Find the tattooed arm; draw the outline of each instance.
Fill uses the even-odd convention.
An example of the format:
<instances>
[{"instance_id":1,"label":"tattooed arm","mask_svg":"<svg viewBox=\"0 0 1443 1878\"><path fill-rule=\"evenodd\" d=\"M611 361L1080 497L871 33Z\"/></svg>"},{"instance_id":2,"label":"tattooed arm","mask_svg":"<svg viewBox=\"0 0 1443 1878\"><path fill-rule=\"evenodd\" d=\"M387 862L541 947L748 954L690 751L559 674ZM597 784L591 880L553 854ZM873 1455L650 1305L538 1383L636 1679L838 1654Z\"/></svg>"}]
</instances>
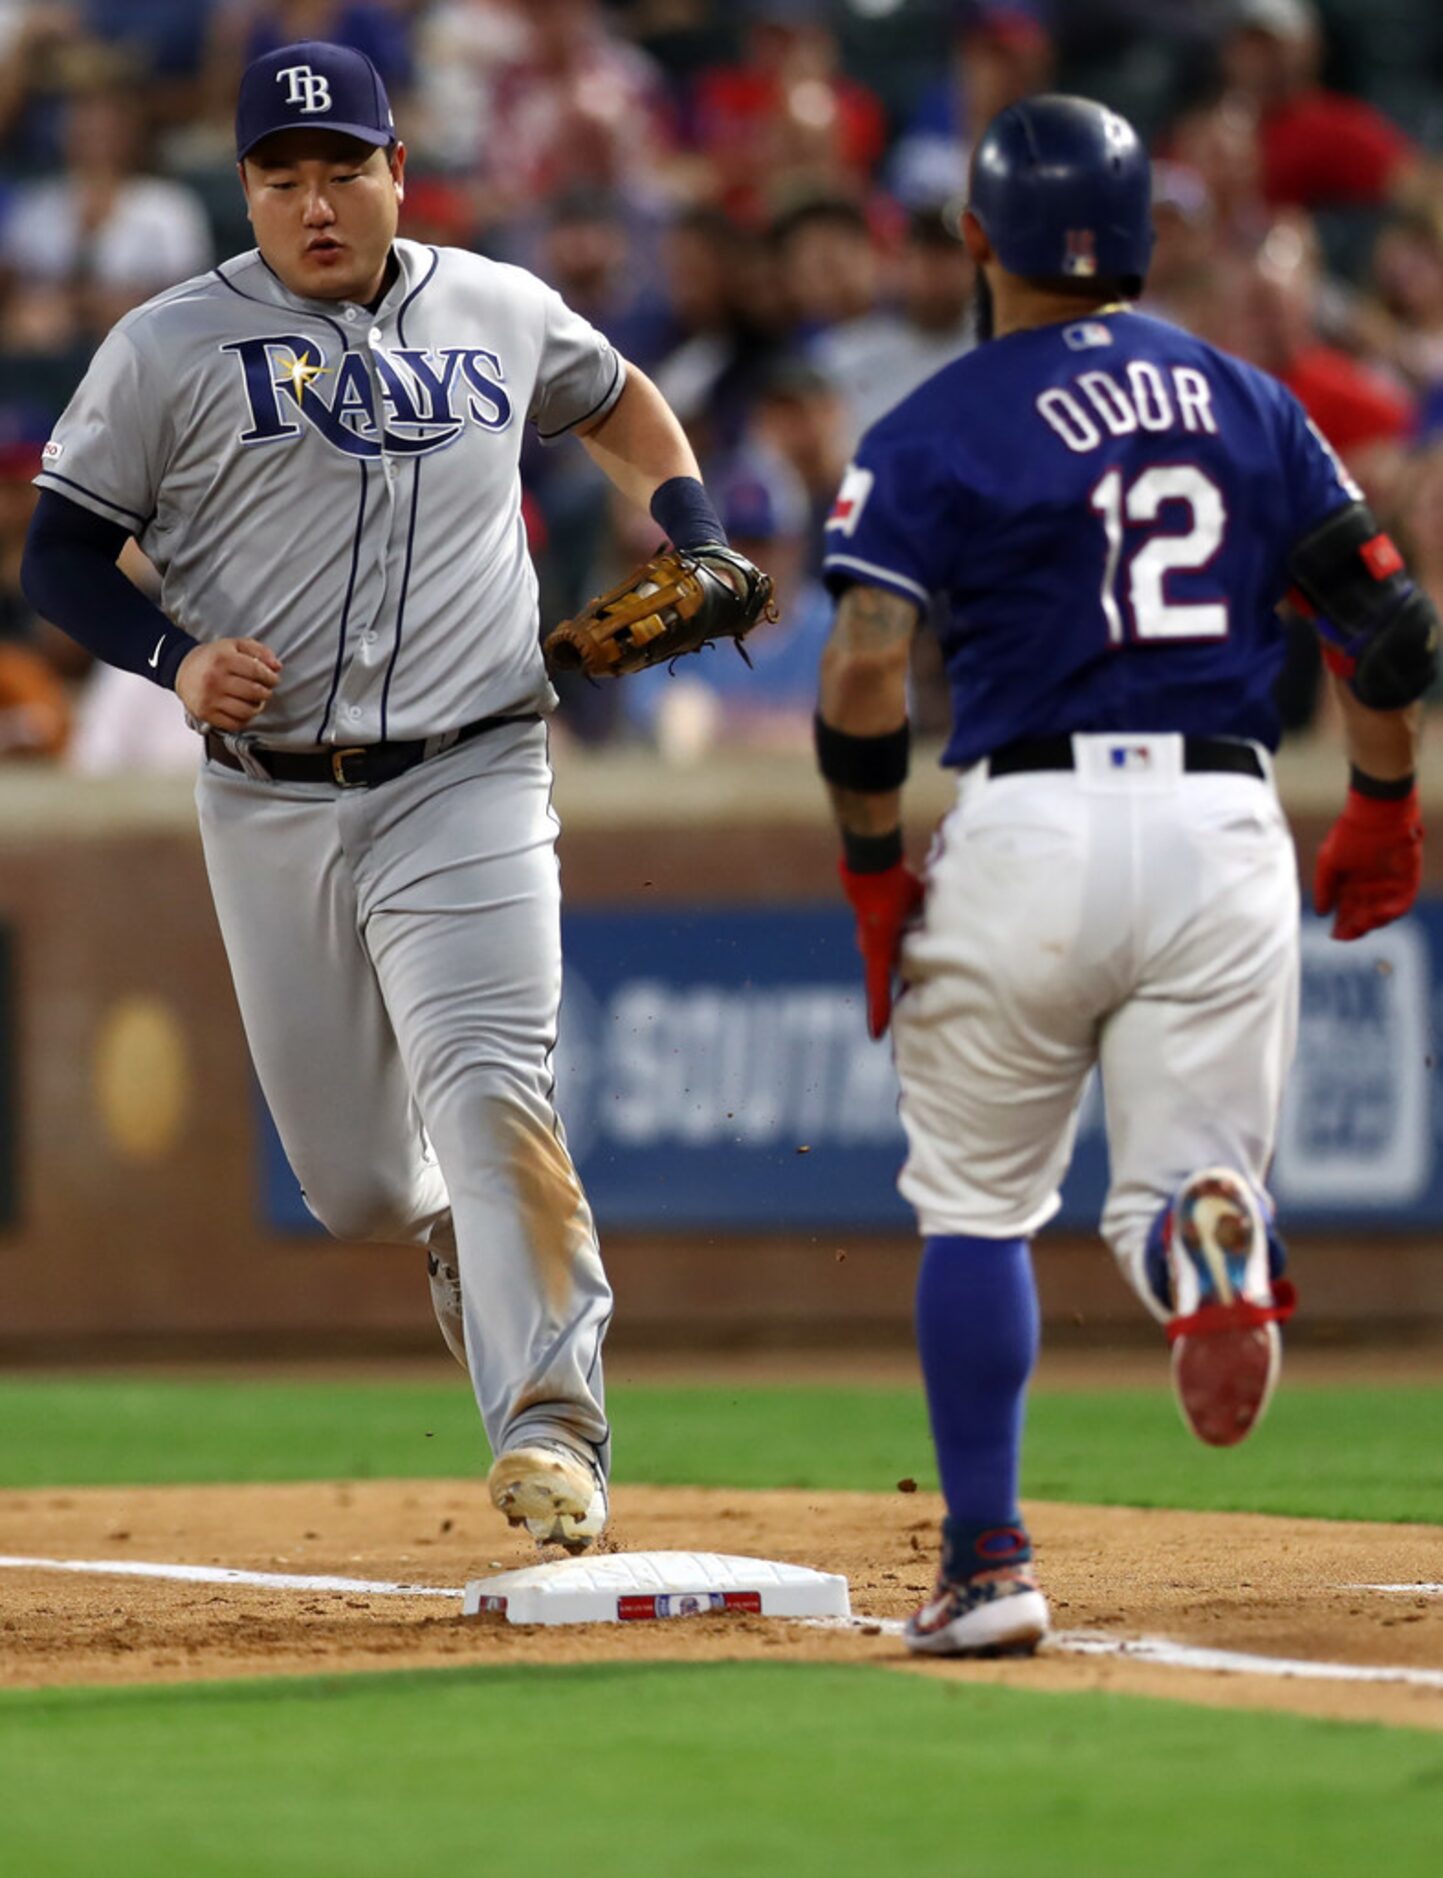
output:
<instances>
[{"instance_id":1,"label":"tattooed arm","mask_svg":"<svg viewBox=\"0 0 1443 1878\"><path fill-rule=\"evenodd\" d=\"M907 682L911 643L919 618L919 608L904 597L876 587L855 584L844 591L820 665L820 717L835 730L859 737L875 737L898 731L907 721ZM834 813L843 830L862 835L888 834L899 826L901 806L900 788L878 793L844 788L828 782Z\"/></svg>"}]
</instances>

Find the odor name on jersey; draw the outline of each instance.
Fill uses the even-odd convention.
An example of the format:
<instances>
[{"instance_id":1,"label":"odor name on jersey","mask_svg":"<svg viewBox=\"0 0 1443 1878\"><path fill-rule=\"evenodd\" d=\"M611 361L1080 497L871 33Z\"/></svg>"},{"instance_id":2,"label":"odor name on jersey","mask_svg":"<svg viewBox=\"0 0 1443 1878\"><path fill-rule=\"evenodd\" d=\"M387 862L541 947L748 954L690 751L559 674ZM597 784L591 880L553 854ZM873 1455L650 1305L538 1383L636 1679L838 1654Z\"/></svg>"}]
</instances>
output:
<instances>
[{"instance_id":1,"label":"odor name on jersey","mask_svg":"<svg viewBox=\"0 0 1443 1878\"><path fill-rule=\"evenodd\" d=\"M1294 398L1276 381L1164 322L1125 309L1009 334L948 365L865 434L827 525L826 575L833 586L868 583L933 607L952 696L954 729L943 762L962 768L1016 738L1101 730L1172 731L1278 743L1279 725L1272 694L1285 647L1276 607L1288 589L1287 559L1295 542L1358 492Z\"/></svg>"}]
</instances>

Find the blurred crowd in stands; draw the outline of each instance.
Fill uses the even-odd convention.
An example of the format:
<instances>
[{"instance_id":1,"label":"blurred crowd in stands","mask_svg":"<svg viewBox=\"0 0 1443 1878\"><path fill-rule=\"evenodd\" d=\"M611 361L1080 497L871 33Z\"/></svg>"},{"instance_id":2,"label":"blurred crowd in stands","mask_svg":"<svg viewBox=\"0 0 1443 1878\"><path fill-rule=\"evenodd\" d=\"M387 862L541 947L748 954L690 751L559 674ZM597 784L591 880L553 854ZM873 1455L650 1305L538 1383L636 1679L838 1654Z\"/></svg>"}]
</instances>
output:
<instances>
[{"instance_id":1,"label":"blurred crowd in stands","mask_svg":"<svg viewBox=\"0 0 1443 1878\"><path fill-rule=\"evenodd\" d=\"M411 158L401 232L531 266L656 379L692 434L732 539L777 576L782 617L753 636L755 673L723 651L633 683L573 689L563 699L563 735L652 745L679 761L722 743L805 745L829 607L818 578L821 523L857 435L891 403L972 342L972 268L958 237L970 138L999 108L1036 89L1082 90L1130 115L1155 151L1158 248L1144 305L1280 376L1330 437L1443 605L1443 7L1438 0L503 0L0 0L0 754L45 753L93 770L195 761L176 700L139 681L85 673L85 657L29 614L16 574L40 446L109 324L154 293L252 245L234 172L231 111L240 70L258 53L303 37L342 40L366 50L385 76ZM545 622L565 616L656 545L655 528L619 506L577 446L527 444L523 478ZM1291 731L1314 724L1321 696L1310 633L1297 633L1280 694ZM914 701L923 728L939 728L945 705L924 639Z\"/></svg>"}]
</instances>

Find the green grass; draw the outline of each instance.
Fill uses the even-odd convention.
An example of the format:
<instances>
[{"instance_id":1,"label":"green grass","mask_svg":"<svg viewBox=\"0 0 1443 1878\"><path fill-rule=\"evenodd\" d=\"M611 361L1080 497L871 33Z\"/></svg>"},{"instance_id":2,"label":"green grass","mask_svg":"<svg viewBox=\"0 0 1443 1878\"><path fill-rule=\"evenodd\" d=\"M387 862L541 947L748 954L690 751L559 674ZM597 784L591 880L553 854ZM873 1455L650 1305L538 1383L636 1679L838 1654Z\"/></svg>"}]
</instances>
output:
<instances>
[{"instance_id":1,"label":"green grass","mask_svg":"<svg viewBox=\"0 0 1443 1878\"><path fill-rule=\"evenodd\" d=\"M967 1878L968 1874L1213 1878L1221 1871L1351 1877L1385 1863L1390 1878L1443 1870L1443 1737L1266 1715L1218 1712L1108 1696L1058 1696L859 1668L734 1665L572 1669L475 1669L289 1682L10 1694L0 1698L0 1861L19 1878L151 1878L163 1871L199 1878L393 1878L444 1871L500 1877L577 1870L592 1878Z\"/></svg>"},{"instance_id":2,"label":"green grass","mask_svg":"<svg viewBox=\"0 0 1443 1878\"><path fill-rule=\"evenodd\" d=\"M0 1871L21 1878L343 1878L398 1878L443 1871L499 1878L578 1869L591 1878L992 1878L1214 1878L1222 1870L1352 1878L1384 1861L1390 1878L1443 1871L1443 1736L1088 1693L1052 1694L858 1666L715 1664L465 1669L261 1682L0 1692ZM0 1486L480 1474L487 1458L461 1377L448 1384L13 1378L0 1380ZM1039 1394L1033 1405L1025 1489L1035 1497L1443 1521L1443 1491L1434 1460L1443 1388L1316 1388L1283 1395L1260 1434L1234 1454L1203 1451L1182 1432L1161 1378L1157 1390ZM644 1482L891 1489L902 1475L934 1480L920 1394L909 1388L630 1386L614 1391L619 1478Z\"/></svg>"},{"instance_id":3,"label":"green grass","mask_svg":"<svg viewBox=\"0 0 1443 1878\"><path fill-rule=\"evenodd\" d=\"M469 1393L459 1374L452 1384L9 1378L0 1382L0 1487L477 1475L488 1461ZM1443 1472L1436 1465L1437 1431L1443 1424L1443 1387L1284 1389L1261 1430L1236 1451L1207 1451L1184 1434L1161 1375L1156 1389L1037 1394L1031 1408L1022 1487L1029 1498L1443 1523ZM617 1479L641 1483L891 1491L901 1477L936 1483L920 1391L902 1388L633 1386L613 1390Z\"/></svg>"}]
</instances>

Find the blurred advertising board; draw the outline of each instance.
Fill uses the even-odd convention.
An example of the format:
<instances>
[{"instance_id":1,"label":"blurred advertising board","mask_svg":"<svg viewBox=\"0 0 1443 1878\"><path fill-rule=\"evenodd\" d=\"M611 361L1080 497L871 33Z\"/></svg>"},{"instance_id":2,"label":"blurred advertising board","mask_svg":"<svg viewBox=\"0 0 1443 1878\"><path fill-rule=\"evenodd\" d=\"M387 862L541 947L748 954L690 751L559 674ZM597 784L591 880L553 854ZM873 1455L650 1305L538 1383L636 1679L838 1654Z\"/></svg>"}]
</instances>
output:
<instances>
[{"instance_id":1,"label":"blurred advertising board","mask_svg":"<svg viewBox=\"0 0 1443 1878\"><path fill-rule=\"evenodd\" d=\"M866 1038L851 921L844 909L686 908L571 913L565 921L566 991L556 1059L558 1100L575 1158L602 1226L666 1229L909 1228L911 1216L893 1186L903 1150L891 1056ZM1304 924L1300 1042L1272 1182L1288 1225L1371 1225L1409 1229L1443 1223L1443 1108L1434 1071L1434 1013L1443 998L1442 900L1424 904L1413 918L1352 945L1334 944L1319 921ZM1089 1229L1096 1222L1108 1179L1101 1097L1095 1082L1087 1093L1060 1223ZM265 1194L267 1223L284 1230L311 1224L267 1124Z\"/></svg>"}]
</instances>

